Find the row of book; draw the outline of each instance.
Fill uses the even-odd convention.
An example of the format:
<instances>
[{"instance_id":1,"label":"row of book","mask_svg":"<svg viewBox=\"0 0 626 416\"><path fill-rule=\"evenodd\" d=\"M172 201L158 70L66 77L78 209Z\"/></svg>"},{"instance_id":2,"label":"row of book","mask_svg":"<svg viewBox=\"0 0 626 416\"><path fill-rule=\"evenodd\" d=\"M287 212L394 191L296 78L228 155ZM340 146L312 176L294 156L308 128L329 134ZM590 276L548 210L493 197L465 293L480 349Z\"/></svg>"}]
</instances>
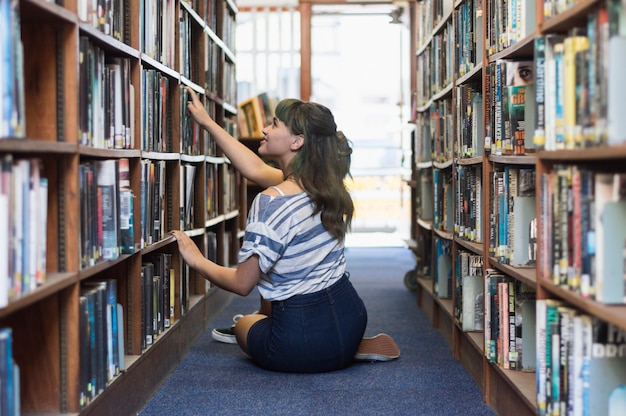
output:
<instances>
[{"instance_id":1,"label":"row of book","mask_svg":"<svg viewBox=\"0 0 626 416\"><path fill-rule=\"evenodd\" d=\"M458 47L456 51L456 59L458 76L463 76L475 67L482 63L483 55L483 48L480 42L475 41L479 39L483 39L482 32L483 17L481 0L468 0L459 5L455 14L455 37L458 43Z\"/></svg>"},{"instance_id":2,"label":"row of book","mask_svg":"<svg viewBox=\"0 0 626 416\"><path fill-rule=\"evenodd\" d=\"M457 138L455 148L455 153L457 158L467 158L483 156L483 111L482 92L476 86L468 84L463 84L456 87L456 102Z\"/></svg>"},{"instance_id":3,"label":"row of book","mask_svg":"<svg viewBox=\"0 0 626 416\"><path fill-rule=\"evenodd\" d=\"M213 163L207 163L205 169L205 182L206 214L205 218L210 219L217 217L220 212L220 203L218 183L220 169L222 172L222 179L223 185L221 202L222 202L224 212L230 212L239 209L238 187L239 178L235 171L234 167L228 163L219 164ZM196 228L195 218L196 194L196 181L197 168L196 164L190 163L184 163L180 165L180 229L185 230Z\"/></svg>"},{"instance_id":4,"label":"row of book","mask_svg":"<svg viewBox=\"0 0 626 416\"><path fill-rule=\"evenodd\" d=\"M451 22L447 22L441 31L434 35L431 41L426 47L423 53L417 56L417 65L421 68L429 68L426 70L417 72L418 94L414 103L416 107L422 107L430 104L432 95L440 93L451 85L455 70L451 59L445 58L454 56L456 52L456 46L453 39L454 35Z\"/></svg>"},{"instance_id":5,"label":"row of book","mask_svg":"<svg viewBox=\"0 0 626 416\"><path fill-rule=\"evenodd\" d=\"M10 416L21 416L20 405L20 373L18 364L15 361L13 355L13 330L9 327L2 327L0 330L0 414Z\"/></svg>"},{"instance_id":6,"label":"row of book","mask_svg":"<svg viewBox=\"0 0 626 416\"><path fill-rule=\"evenodd\" d=\"M463 239L479 243L483 241L482 234L482 215L483 211L482 196L482 166L473 166L455 165L454 175L455 174L454 182L456 190L455 195L455 210L454 231L455 235Z\"/></svg>"},{"instance_id":7,"label":"row of book","mask_svg":"<svg viewBox=\"0 0 626 416\"><path fill-rule=\"evenodd\" d=\"M535 31L536 13L536 0L512 0L502 1L490 0L485 3L486 11L486 44L487 50L490 55L501 51L513 45Z\"/></svg>"},{"instance_id":8,"label":"row of book","mask_svg":"<svg viewBox=\"0 0 626 416\"><path fill-rule=\"evenodd\" d=\"M81 21L89 23L94 27L105 34L109 35L122 42L127 41L127 37L131 34L126 32L126 22L129 11L126 7L130 6L123 0L77 0L77 16Z\"/></svg>"},{"instance_id":9,"label":"row of book","mask_svg":"<svg viewBox=\"0 0 626 416\"><path fill-rule=\"evenodd\" d=\"M533 97L535 93L535 86L534 65L533 61L505 59L500 59L489 64L485 69L485 109L483 114L485 121L485 140L484 145L485 151L495 155L525 155L529 149L533 148L533 131L535 112L534 101L525 97Z\"/></svg>"},{"instance_id":10,"label":"row of book","mask_svg":"<svg viewBox=\"0 0 626 416\"><path fill-rule=\"evenodd\" d=\"M79 169L80 201L80 226L81 268L90 267L100 261L117 259L120 254L129 254L134 252L134 227L133 194L130 188L130 179L129 160L125 158L108 160L88 161L81 163Z\"/></svg>"},{"instance_id":11,"label":"row of book","mask_svg":"<svg viewBox=\"0 0 626 416\"><path fill-rule=\"evenodd\" d=\"M505 369L515 370L530 371L535 369L537 357L536 342L536 292L533 288L518 280L492 269L485 269L484 274L484 349L485 357L491 362Z\"/></svg>"},{"instance_id":12,"label":"row of book","mask_svg":"<svg viewBox=\"0 0 626 416\"><path fill-rule=\"evenodd\" d=\"M455 138L455 132L453 128L453 120L455 112L452 107L452 101L449 99L432 102L429 108L430 122L430 134L432 155L431 160L435 162L446 162L451 160L453 154Z\"/></svg>"},{"instance_id":13,"label":"row of book","mask_svg":"<svg viewBox=\"0 0 626 416\"><path fill-rule=\"evenodd\" d=\"M239 207L239 195L238 191L240 178L234 166L229 163L222 164L223 174L223 198L224 212L229 212L237 210Z\"/></svg>"},{"instance_id":14,"label":"row of book","mask_svg":"<svg viewBox=\"0 0 626 416\"><path fill-rule=\"evenodd\" d=\"M181 8L179 20L179 34L180 32L179 43L180 52L179 59L179 71L181 75L189 80L194 80L199 79L197 60L196 56L198 52L194 49L194 40L197 35L197 32L201 30L194 18L185 8ZM212 52L211 44L212 40L209 40L208 54L209 68L213 69L217 67L211 65L210 55Z\"/></svg>"},{"instance_id":15,"label":"row of book","mask_svg":"<svg viewBox=\"0 0 626 416\"><path fill-rule=\"evenodd\" d=\"M210 29L215 31L217 27L217 12L218 0L200 1L202 0L182 0L182 2L187 3L202 19L207 25Z\"/></svg>"},{"instance_id":16,"label":"row of book","mask_svg":"<svg viewBox=\"0 0 626 416\"><path fill-rule=\"evenodd\" d=\"M121 254L133 254L137 248L134 239L135 216L134 209L134 194L130 186L129 158L81 162L79 172L80 177L81 257L81 268L89 267L103 260L114 260ZM238 177L233 166L227 163L206 163L206 168L200 171L197 163L184 162L179 165L179 206L180 222L176 226L185 231L205 225L197 223L197 202L206 199L206 214L199 217L210 219L219 215L221 201L226 212L236 211L239 206ZM166 222L166 213L168 189L167 162L163 160L140 159L140 210L139 215L140 237L139 247L146 247L159 241L176 225ZM204 196L197 188L201 171L205 176ZM223 197L220 201L218 180L223 180Z\"/></svg>"},{"instance_id":17,"label":"row of book","mask_svg":"<svg viewBox=\"0 0 626 416\"><path fill-rule=\"evenodd\" d=\"M537 366L536 372L537 394L537 411L539 415L621 415L626 407L626 331L600 319L577 310L563 301L548 299L541 299L536 301Z\"/></svg>"},{"instance_id":18,"label":"row of book","mask_svg":"<svg viewBox=\"0 0 626 416\"><path fill-rule=\"evenodd\" d=\"M141 75L142 94L141 147L142 150L157 152L174 152L173 145L172 106L172 97L171 79L166 75L159 71L153 69L143 68ZM181 131L181 152L183 149L183 131ZM182 108L182 113L187 113L186 108ZM188 152L192 150L185 148Z\"/></svg>"},{"instance_id":19,"label":"row of book","mask_svg":"<svg viewBox=\"0 0 626 416\"><path fill-rule=\"evenodd\" d=\"M212 92L210 93L218 94L220 86L222 86L219 72L212 69L219 67L219 63L221 62L221 51L220 47L213 39L209 38L206 50L207 56L205 58L208 64L207 70L205 72L205 86L206 90ZM234 103L237 102L236 97L233 101L228 100L226 101ZM226 67L224 67L225 71Z\"/></svg>"},{"instance_id":20,"label":"row of book","mask_svg":"<svg viewBox=\"0 0 626 416\"><path fill-rule=\"evenodd\" d=\"M86 36L81 36L79 43L79 126L80 144L100 148L126 149L133 147L132 128L133 103L134 99L133 87L130 81L130 61L125 58L107 56L104 51Z\"/></svg>"},{"instance_id":21,"label":"row of book","mask_svg":"<svg viewBox=\"0 0 626 416\"><path fill-rule=\"evenodd\" d=\"M80 407L84 408L100 393L104 390L109 383L125 369L125 346L124 315L122 306L117 300L117 279L105 279L104 280L88 281L82 283L79 301L79 330L80 390Z\"/></svg>"},{"instance_id":22,"label":"row of book","mask_svg":"<svg viewBox=\"0 0 626 416\"><path fill-rule=\"evenodd\" d=\"M172 227L171 223L169 228L165 221L166 215L165 209L166 209L167 176L166 163L164 160L157 160L141 159L140 198L140 222L141 236L140 247L145 247L160 241Z\"/></svg>"},{"instance_id":23,"label":"row of book","mask_svg":"<svg viewBox=\"0 0 626 416\"><path fill-rule=\"evenodd\" d=\"M0 0L0 77L1 81L0 86L0 132L0 138L23 138L25 134L25 103L23 61L23 47L21 37L21 30L19 6L19 0Z\"/></svg>"},{"instance_id":24,"label":"row of book","mask_svg":"<svg viewBox=\"0 0 626 416\"><path fill-rule=\"evenodd\" d=\"M586 24L572 29L567 34L547 34L535 38L535 69L537 80L536 98L538 115L534 135L535 147L549 150L582 148L600 145L619 145L625 142L626 121L622 114L626 87L622 72L624 51L626 47L626 37L621 23L623 13L621 1L611 0L599 5L588 14Z\"/></svg>"},{"instance_id":25,"label":"row of book","mask_svg":"<svg viewBox=\"0 0 626 416\"><path fill-rule=\"evenodd\" d=\"M41 161L37 159L13 159L13 155L7 154L0 158L0 229L2 233L0 240L0 308L7 306L9 300L32 291L46 280L46 257L48 198L48 179L42 175Z\"/></svg>"},{"instance_id":26,"label":"row of book","mask_svg":"<svg viewBox=\"0 0 626 416\"><path fill-rule=\"evenodd\" d=\"M490 174L489 227L489 254L503 264L510 264L514 266L534 266L536 259L536 220L535 171L534 167L521 167L517 165L497 165Z\"/></svg>"},{"instance_id":27,"label":"row of book","mask_svg":"<svg viewBox=\"0 0 626 416\"><path fill-rule=\"evenodd\" d=\"M626 291L624 257L626 234L626 174L598 172L575 165L556 165L552 171L541 175L541 227L542 278L547 279L560 286L578 293L585 298L593 299L608 304L626 304Z\"/></svg>"},{"instance_id":28,"label":"row of book","mask_svg":"<svg viewBox=\"0 0 626 416\"><path fill-rule=\"evenodd\" d=\"M453 173L451 169L433 169L433 227L436 229L449 232L453 232L455 218L453 213L455 200L454 198L453 177Z\"/></svg>"},{"instance_id":29,"label":"row of book","mask_svg":"<svg viewBox=\"0 0 626 416\"><path fill-rule=\"evenodd\" d=\"M418 143L416 143L416 148L414 151L415 165L432 161L432 149L431 126L431 119L427 113L417 113L413 112L415 119L415 129L413 133L414 137L419 137L420 139Z\"/></svg>"},{"instance_id":30,"label":"row of book","mask_svg":"<svg viewBox=\"0 0 626 416\"><path fill-rule=\"evenodd\" d=\"M175 41L177 33L175 29L177 2L176 0L141 0L139 5L140 7L140 51L148 56L173 69L176 61L175 54Z\"/></svg>"},{"instance_id":31,"label":"row of book","mask_svg":"<svg viewBox=\"0 0 626 416\"><path fill-rule=\"evenodd\" d=\"M144 261L141 270L142 305L141 312L142 350L153 344L158 336L173 324L175 319L175 308L177 303L176 294L176 274L172 266L172 255L168 253L157 253ZM180 282L181 293L188 293L188 287Z\"/></svg>"},{"instance_id":32,"label":"row of book","mask_svg":"<svg viewBox=\"0 0 626 416\"><path fill-rule=\"evenodd\" d=\"M201 155L202 154L201 140L203 136L206 138L205 142L208 142L208 134L205 130L200 128L200 125L196 122L191 114L187 109L187 103L192 100L187 90L183 89L181 92L181 103L180 101L182 112L181 116L180 137L180 152L187 155ZM207 147L204 154L208 155L216 153L213 152L208 153L209 147L209 143L207 143ZM161 105L166 105L166 103L161 103ZM160 117L156 120L162 120Z\"/></svg>"},{"instance_id":33,"label":"row of book","mask_svg":"<svg viewBox=\"0 0 626 416\"><path fill-rule=\"evenodd\" d=\"M425 221L432 221L434 213L433 186L433 169L422 169L418 171L417 189L418 188L417 196L416 217Z\"/></svg>"}]
</instances>

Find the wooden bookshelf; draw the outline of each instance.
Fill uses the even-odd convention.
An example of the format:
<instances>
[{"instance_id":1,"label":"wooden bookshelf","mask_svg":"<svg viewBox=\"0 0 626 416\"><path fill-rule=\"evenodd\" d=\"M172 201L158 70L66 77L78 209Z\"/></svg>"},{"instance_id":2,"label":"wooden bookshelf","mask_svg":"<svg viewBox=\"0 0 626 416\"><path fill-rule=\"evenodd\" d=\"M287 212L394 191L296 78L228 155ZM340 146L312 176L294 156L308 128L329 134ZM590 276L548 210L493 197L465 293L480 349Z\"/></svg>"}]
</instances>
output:
<instances>
[{"instance_id":1,"label":"wooden bookshelf","mask_svg":"<svg viewBox=\"0 0 626 416\"><path fill-rule=\"evenodd\" d=\"M622 122L616 109L623 105L624 86L608 81L619 77L608 39L624 43L617 20L625 13L619 2L590 0L560 3L531 0L505 3L486 0L436 0L410 2L412 63L411 93L413 113L411 197L412 201L411 248L417 256L417 303L449 342L453 356L461 361L483 392L485 401L499 414L550 414L550 397L546 400L539 391L549 378L537 366L553 365L550 360L530 360L521 371L505 369L504 361L488 356L488 293L484 293L484 328L465 331L456 308L463 300L459 279L461 251L482 259L483 284L487 271L535 293L536 304L559 302L559 339L574 331L566 323L572 316L591 318L594 332L598 321L610 324L615 331L626 331L625 301L602 302L595 279L603 278L623 292L622 272L616 271L618 277L595 275L597 268L583 269L570 255L555 253L554 247L567 247L586 259L592 254L581 241L591 235L585 221L592 221L580 210L570 225L565 218L568 197L577 199L579 194L565 181L575 172L608 173L616 185L623 175L625 155L623 133L602 124L613 114L613 123ZM557 78L549 78L547 61L554 67L555 48L548 42L557 34L555 44L578 35L581 47L577 55L569 55L569 84L563 84L563 100L555 88ZM510 245L508 234L499 234L500 224L505 228L535 214L537 252L519 258L520 247ZM522 90L525 94L525 139L508 145L510 108L505 99ZM537 335L530 348L532 358L546 355L547 343L538 338L546 331L546 323L534 317L521 325L522 333ZM528 64L536 79L520 88L521 82L498 78L501 74ZM452 256L449 273L452 291L437 292L447 277L440 273L442 256ZM589 393L606 406L608 397L598 396L594 387L604 385L604 377L591 382ZM572 337L560 343L561 352L582 344L581 337ZM506 210L496 203L502 194L506 201L519 202L523 196L531 198ZM559 135L558 103L571 115L562 121L564 136ZM513 28L510 5L524 4ZM604 261L623 267L623 254L615 254ZM613 184L613 202L621 204L626 197ZM448 171L452 171L452 208L446 183ZM611 377L626 384L626 371L617 370ZM591 290L579 283L586 273L592 276ZM625 368L626 359L617 357L608 366ZM609 63L605 73L597 59L605 52ZM523 243L521 250L529 249L530 237L526 240L513 239L513 244ZM521 171L526 185L531 177L533 183L520 194ZM588 101L577 100L575 91L589 92ZM451 245L449 252L436 249L442 240ZM541 41L546 38L545 61L541 61ZM473 182L466 179L473 170L477 179ZM592 255L607 258L601 249ZM596 79L586 78L588 73L596 73ZM595 115L593 119L582 118L587 113ZM567 235L569 240L552 240ZM626 221L622 215L614 223ZM521 223L528 229L534 223ZM611 232L622 232L616 225ZM560 179L559 187L550 187ZM563 277L569 269L569 281Z\"/></svg>"},{"instance_id":2,"label":"wooden bookshelf","mask_svg":"<svg viewBox=\"0 0 626 416\"><path fill-rule=\"evenodd\" d=\"M37 257L37 267L44 265L41 282L25 268L21 280L16 271L14 250L1 254L0 259L11 259L0 275L8 302L0 308L0 328L11 328L13 360L20 370L20 410L25 414L133 414L139 411L231 297L187 269L169 230L182 228L191 236L205 255L224 265L235 264L247 207L245 182L217 148L207 133L194 126L186 110L184 87L193 87L214 119L236 136L237 120L234 37L237 8L233 0L194 0L107 2L112 11L100 26L84 0L55 1L23 0L11 1L19 18L23 65L16 64L14 77L22 83L23 95L15 94L16 109L23 99L23 133L10 132L0 139L4 178L17 178L17 165L30 161L29 169L47 180L48 191L40 236L46 237L43 257L26 250L24 256ZM103 322L119 324L119 337L103 333L96 343L100 352L94 368L107 367L93 392L86 389L82 370L93 367L84 357L83 304L88 284L110 278L115 283L118 308L102 306ZM115 227L109 229L100 215L109 205L96 204L97 216L86 218L88 201L99 203L104 184L97 182L96 194L84 194L88 184L83 179L88 166L98 166L102 178L104 161L114 161L117 170L113 190ZM146 304L142 282L144 266L158 257L171 261L152 282L154 291ZM144 316L149 305L154 305L154 339L146 345ZM3 238L14 244L16 224L11 223ZM7 198L10 222L15 218L13 194ZM109 230L116 236L111 246L99 239ZM120 341L124 347L119 355L106 345ZM132 209L133 226L126 231L126 213ZM123 205L121 191L132 193L129 205ZM160 183L149 176L152 168L161 172ZM95 228L94 241L87 243L86 234ZM27 241L34 246L36 241L27 229ZM125 171L118 168L128 162L128 182ZM15 284L32 278L17 291ZM96 245L95 255L85 249ZM120 309L124 316L113 318Z\"/></svg>"}]
</instances>

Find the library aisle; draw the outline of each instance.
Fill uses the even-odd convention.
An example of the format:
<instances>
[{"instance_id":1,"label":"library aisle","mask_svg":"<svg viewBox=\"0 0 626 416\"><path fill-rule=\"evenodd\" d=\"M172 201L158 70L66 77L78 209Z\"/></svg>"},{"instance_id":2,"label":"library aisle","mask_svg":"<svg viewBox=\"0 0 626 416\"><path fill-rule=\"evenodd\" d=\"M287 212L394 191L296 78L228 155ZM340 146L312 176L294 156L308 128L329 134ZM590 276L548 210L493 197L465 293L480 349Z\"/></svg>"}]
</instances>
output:
<instances>
[{"instance_id":1,"label":"library aisle","mask_svg":"<svg viewBox=\"0 0 626 416\"><path fill-rule=\"evenodd\" d=\"M290 374L269 372L256 367L235 345L219 343L211 339L210 329L204 333L139 414L145 416L168 414L189 415L323 415L494 415L493 411L484 404L480 390L459 361L453 359L449 346L422 311L415 306L415 294L406 289L403 283L404 273L414 267L414 255L405 247L348 247L346 253L351 279L366 304L369 319L366 337L382 332L390 333L400 345L402 356L395 361L383 363L358 363L342 371L319 374ZM233 296L232 301L208 327L231 325L234 314L254 311L258 305L258 295L253 293L245 298Z\"/></svg>"}]
</instances>

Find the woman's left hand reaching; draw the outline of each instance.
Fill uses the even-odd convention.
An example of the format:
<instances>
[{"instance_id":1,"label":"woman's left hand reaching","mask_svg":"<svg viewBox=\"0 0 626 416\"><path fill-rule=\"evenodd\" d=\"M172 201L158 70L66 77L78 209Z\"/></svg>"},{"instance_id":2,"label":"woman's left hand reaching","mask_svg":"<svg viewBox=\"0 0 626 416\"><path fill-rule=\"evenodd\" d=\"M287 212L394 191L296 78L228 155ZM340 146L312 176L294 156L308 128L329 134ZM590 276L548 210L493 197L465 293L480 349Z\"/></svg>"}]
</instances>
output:
<instances>
[{"instance_id":1,"label":"woman's left hand reaching","mask_svg":"<svg viewBox=\"0 0 626 416\"><path fill-rule=\"evenodd\" d=\"M178 244L180 254L186 263L191 267L195 269L198 265L200 260L205 259L198 247L194 242L185 232L178 230L174 230L170 232L176 239Z\"/></svg>"}]
</instances>

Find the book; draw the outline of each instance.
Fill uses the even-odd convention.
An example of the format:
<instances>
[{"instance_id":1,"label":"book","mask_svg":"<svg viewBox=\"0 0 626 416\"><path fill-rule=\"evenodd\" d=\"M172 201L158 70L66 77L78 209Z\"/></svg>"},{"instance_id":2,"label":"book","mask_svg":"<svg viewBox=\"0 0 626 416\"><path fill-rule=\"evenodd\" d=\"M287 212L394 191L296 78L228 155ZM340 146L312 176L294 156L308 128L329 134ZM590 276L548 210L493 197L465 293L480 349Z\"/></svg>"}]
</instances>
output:
<instances>
[{"instance_id":1,"label":"book","mask_svg":"<svg viewBox=\"0 0 626 416\"><path fill-rule=\"evenodd\" d=\"M120 372L124 372L126 368L125 361L125 328L124 313L122 305L118 303L116 307L117 311L118 325L118 343L117 341L118 349L118 355L119 361L118 363Z\"/></svg>"},{"instance_id":2,"label":"book","mask_svg":"<svg viewBox=\"0 0 626 416\"><path fill-rule=\"evenodd\" d=\"M601 213L602 232L597 234L598 238L603 238L602 243L598 242L596 257L597 272L595 283L595 294L598 301L608 304L626 304L626 268L624 264L624 255L626 248L626 200L606 202Z\"/></svg>"},{"instance_id":3,"label":"book","mask_svg":"<svg viewBox=\"0 0 626 416\"><path fill-rule=\"evenodd\" d=\"M434 282L434 292L437 297L442 298L451 298L452 270L451 241L438 238L436 240L436 278Z\"/></svg>"},{"instance_id":4,"label":"book","mask_svg":"<svg viewBox=\"0 0 626 416\"><path fill-rule=\"evenodd\" d=\"M130 174L129 159L122 157L119 161L119 218L120 240L120 253L125 254L131 254L135 252L134 235L134 197L133 192L130 186Z\"/></svg>"},{"instance_id":5,"label":"book","mask_svg":"<svg viewBox=\"0 0 626 416\"><path fill-rule=\"evenodd\" d=\"M112 260L118 258L119 254L118 233L118 191L119 181L117 160L111 159L97 162L97 189L101 198L99 208L101 213L98 219L102 230L101 246L102 260Z\"/></svg>"},{"instance_id":6,"label":"book","mask_svg":"<svg viewBox=\"0 0 626 416\"><path fill-rule=\"evenodd\" d=\"M10 264L10 259L12 262L12 256L10 253L10 242L12 239L12 205L11 196L12 166L13 164L11 155L4 155L0 160L0 229L7 230L7 234L5 238L0 239L0 308L7 307L9 300L9 295L11 287L12 274Z\"/></svg>"},{"instance_id":7,"label":"book","mask_svg":"<svg viewBox=\"0 0 626 416\"><path fill-rule=\"evenodd\" d=\"M153 292L154 264L145 262L142 266L142 304L142 350L153 344L154 336Z\"/></svg>"},{"instance_id":8,"label":"book","mask_svg":"<svg viewBox=\"0 0 626 416\"><path fill-rule=\"evenodd\" d=\"M608 134L607 141L609 145L618 145L626 142L626 117L624 117L623 110L625 104L626 88L626 81L623 75L624 60L626 57L623 52L626 48L626 36L622 35L615 35L610 37L607 52L611 57L608 61L608 87L607 108Z\"/></svg>"},{"instance_id":9,"label":"book","mask_svg":"<svg viewBox=\"0 0 626 416\"><path fill-rule=\"evenodd\" d=\"M5 415L16 415L15 411L16 405L14 394L14 389L20 385L14 385L13 364L13 330L9 327L2 327L0 330L0 414Z\"/></svg>"},{"instance_id":10,"label":"book","mask_svg":"<svg viewBox=\"0 0 626 416\"><path fill-rule=\"evenodd\" d=\"M626 384L626 331L611 324L594 317L592 329L592 342L589 366L589 384L585 386L588 390L589 404L588 410L590 415L609 415L609 405L621 408L621 414L624 408L620 406L619 399Z\"/></svg>"},{"instance_id":11,"label":"book","mask_svg":"<svg viewBox=\"0 0 626 416\"><path fill-rule=\"evenodd\" d=\"M79 299L79 360L80 364L79 385L79 405L81 409L85 408L89 402L91 397L90 390L90 385L91 381L90 374L90 335L89 316L87 306L87 296L81 295Z\"/></svg>"},{"instance_id":12,"label":"book","mask_svg":"<svg viewBox=\"0 0 626 416\"><path fill-rule=\"evenodd\" d=\"M462 303L462 329L465 331L473 331L482 329L482 325L477 328L476 321L481 321L476 318L476 300L479 295L483 293L483 289L484 285L482 275L467 275L462 277L462 294L463 298Z\"/></svg>"}]
</instances>

